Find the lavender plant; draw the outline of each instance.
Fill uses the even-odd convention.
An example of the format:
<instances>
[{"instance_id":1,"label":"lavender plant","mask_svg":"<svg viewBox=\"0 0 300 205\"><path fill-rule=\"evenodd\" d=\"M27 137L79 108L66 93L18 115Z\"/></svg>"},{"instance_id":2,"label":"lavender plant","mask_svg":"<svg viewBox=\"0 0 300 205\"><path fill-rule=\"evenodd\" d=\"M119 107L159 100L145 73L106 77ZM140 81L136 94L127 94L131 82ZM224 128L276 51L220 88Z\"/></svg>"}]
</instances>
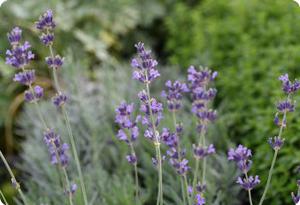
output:
<instances>
[{"instance_id":1,"label":"lavender plant","mask_svg":"<svg viewBox=\"0 0 300 205\"><path fill-rule=\"evenodd\" d=\"M15 75L13 80L19 83L28 87L28 88L24 93L24 100L35 105L37 112L42 123L44 128L44 140L46 145L48 149L52 164L58 165L62 173L62 179L64 188L64 192L68 197L69 204L73 205L73 194L75 193L77 186L76 184L71 184L66 168L69 162L69 158L67 154L68 146L66 143L62 143L59 135L55 133L54 129L50 128L49 127L43 115L40 110L39 101L43 96L43 88L37 85L34 86L33 84L35 80L35 70L27 70L26 68L34 57L34 55L31 51L29 42L25 41L22 45L21 40L22 29L15 27L8 35L8 39L12 47L11 50L7 50L6 55L6 63L12 66L21 71ZM12 177L12 183L14 187L18 190L24 203L27 204L26 200L21 190L20 185L16 180L12 173L12 172L4 158L1 152L1 157L10 173Z\"/></svg>"},{"instance_id":2,"label":"lavender plant","mask_svg":"<svg viewBox=\"0 0 300 205\"><path fill-rule=\"evenodd\" d=\"M39 19L36 23L36 28L42 32L40 39L43 44L49 48L50 56L46 58L46 62L50 69L52 69L54 83L57 93L55 97L53 97L53 103L56 107L61 109L64 117L66 126L71 144L72 150L76 165L78 174L79 175L80 185L83 197L84 203L86 205L88 205L86 190L83 178L82 171L79 159L75 141L71 127L69 119L69 115L67 111L64 106L67 100L67 96L63 92L61 89L58 81L57 70L61 68L63 64L63 58L58 55L54 55L53 48L54 34L54 30L56 26L53 17L53 13L51 10L47 10L43 15L41 15Z\"/></svg>"},{"instance_id":3,"label":"lavender plant","mask_svg":"<svg viewBox=\"0 0 300 205\"><path fill-rule=\"evenodd\" d=\"M279 128L278 136L273 137L269 138L268 142L274 151L274 153L266 184L261 199L260 197L259 205L262 205L264 201L271 182L272 177L274 168L277 158L278 154L284 143L285 137L284 139L282 135L284 130L287 126L287 113L295 111L295 103L292 99L293 95L300 89L300 83L296 80L293 82L289 80L288 74L285 74L279 77L279 79L282 83L282 90L286 95L286 99L278 102L276 107L277 111L275 115L274 122ZM228 160L235 161L238 167L242 172L245 176L244 178L238 177L237 183L241 185L244 189L248 191L249 201L251 205L253 204L252 200L251 191L254 187L260 183L260 180L258 176L248 176L248 172L251 166L252 162L250 158L252 154L251 150L241 145L240 145L235 149L230 149L228 153ZM299 200L293 193L292 196L293 200L296 204Z\"/></svg>"}]
</instances>

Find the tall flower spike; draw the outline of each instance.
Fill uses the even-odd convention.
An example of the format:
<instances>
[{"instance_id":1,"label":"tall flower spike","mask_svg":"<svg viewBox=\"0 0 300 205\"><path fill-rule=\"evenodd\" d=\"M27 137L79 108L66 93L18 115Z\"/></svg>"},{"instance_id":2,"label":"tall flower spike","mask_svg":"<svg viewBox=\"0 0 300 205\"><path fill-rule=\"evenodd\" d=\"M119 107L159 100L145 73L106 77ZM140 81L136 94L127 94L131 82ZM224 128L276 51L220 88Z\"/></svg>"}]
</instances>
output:
<instances>
[{"instance_id":1,"label":"tall flower spike","mask_svg":"<svg viewBox=\"0 0 300 205\"><path fill-rule=\"evenodd\" d=\"M183 98L182 94L188 92L189 90L186 84L179 81L175 81L173 84L169 79L165 84L167 88L167 91L163 91L161 95L167 99L168 107L170 111L175 111L180 109L182 105L181 106L182 96Z\"/></svg>"},{"instance_id":2,"label":"tall flower spike","mask_svg":"<svg viewBox=\"0 0 300 205\"><path fill-rule=\"evenodd\" d=\"M52 10L48 9L50 10L48 10L42 15L41 15L39 19L36 23L36 28L40 30L53 30L56 26L55 22L53 20L53 14Z\"/></svg>"},{"instance_id":3,"label":"tall flower spike","mask_svg":"<svg viewBox=\"0 0 300 205\"><path fill-rule=\"evenodd\" d=\"M138 54L138 58L136 58L132 59L131 66L136 69L133 73L133 79L137 80L143 83L150 83L154 80L160 76L160 75L156 67L159 63L154 59L152 58L150 50L146 50L143 43L139 42L139 43L135 45Z\"/></svg>"},{"instance_id":4,"label":"tall flower spike","mask_svg":"<svg viewBox=\"0 0 300 205\"><path fill-rule=\"evenodd\" d=\"M57 134L52 130L49 130L44 133L44 141L48 148L52 164L60 164L64 167L68 165L69 159L69 158L66 152L69 148L69 146L65 143L61 143L60 136Z\"/></svg>"}]
</instances>

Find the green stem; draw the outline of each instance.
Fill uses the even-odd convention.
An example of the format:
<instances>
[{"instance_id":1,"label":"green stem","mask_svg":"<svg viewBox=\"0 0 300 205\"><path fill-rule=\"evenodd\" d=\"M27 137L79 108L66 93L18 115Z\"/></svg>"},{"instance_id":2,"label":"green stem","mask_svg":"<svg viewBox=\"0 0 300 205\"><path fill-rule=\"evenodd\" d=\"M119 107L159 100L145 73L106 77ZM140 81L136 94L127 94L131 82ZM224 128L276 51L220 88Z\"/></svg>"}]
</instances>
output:
<instances>
[{"instance_id":1,"label":"green stem","mask_svg":"<svg viewBox=\"0 0 300 205\"><path fill-rule=\"evenodd\" d=\"M68 114L64 106L62 106L62 110L68 133L68 134L70 141L73 154L75 161L76 166L79 177L80 185L83 197L84 203L86 205L88 205L86 190L83 178L82 171L79 159L75 141L69 119ZM55 85L56 90L59 94L61 92L59 84L57 75L56 68L53 68L53 77ZM54 58L54 55L52 45L50 45L49 48L51 57Z\"/></svg>"},{"instance_id":2,"label":"green stem","mask_svg":"<svg viewBox=\"0 0 300 205\"><path fill-rule=\"evenodd\" d=\"M188 203L189 205L193 205L192 204L189 194L188 189L188 184L186 175L182 176L184 177L184 180L186 188L186 192Z\"/></svg>"},{"instance_id":3,"label":"green stem","mask_svg":"<svg viewBox=\"0 0 300 205\"><path fill-rule=\"evenodd\" d=\"M184 186L184 181L182 180L186 179L186 177L184 178L181 177L180 179L181 187L182 196L184 204L186 204L186 198L188 198L188 194L186 197L185 195L186 191L185 193ZM177 120L176 116L176 112L174 111L172 111L172 116L173 120L174 130L176 133ZM182 157L181 159L181 153L180 142L179 137L178 135L177 145L178 157L181 162ZM186 183L187 185L187 182Z\"/></svg>"},{"instance_id":4,"label":"green stem","mask_svg":"<svg viewBox=\"0 0 300 205\"><path fill-rule=\"evenodd\" d=\"M138 204L139 200L139 188L138 175L137 162L134 163L135 180L135 190L136 204ZM131 150L131 154L135 156L136 156L136 155L132 142L130 141L129 145Z\"/></svg>"},{"instance_id":5,"label":"green stem","mask_svg":"<svg viewBox=\"0 0 300 205\"><path fill-rule=\"evenodd\" d=\"M250 205L253 205L251 191L251 189L249 189L248 192L248 196ZM248 176L246 171L245 173L244 173L247 181L249 181Z\"/></svg>"},{"instance_id":6,"label":"green stem","mask_svg":"<svg viewBox=\"0 0 300 205\"><path fill-rule=\"evenodd\" d=\"M80 184L83 197L85 205L88 205L87 195L86 194L86 190L84 182L81 168L80 163L78 156L78 155L74 138L70 124L67 112L64 107L65 106L62 106L62 110L63 114L66 124L67 129L69 136L72 150L75 161L76 166L79 177Z\"/></svg>"},{"instance_id":7,"label":"green stem","mask_svg":"<svg viewBox=\"0 0 300 205\"><path fill-rule=\"evenodd\" d=\"M275 149L275 151L273 157L273 158L269 172L266 185L262 196L259 202L259 205L262 205L266 196L268 190L270 185L273 173L274 168L276 161L279 150L280 149ZM284 112L283 117L283 118L280 128L278 136L280 139L283 131L283 127L286 126L282 124L285 123L286 123L286 112ZM288 98L289 100L289 95Z\"/></svg>"},{"instance_id":8,"label":"green stem","mask_svg":"<svg viewBox=\"0 0 300 205\"><path fill-rule=\"evenodd\" d=\"M12 182L16 183L15 186L17 187L15 187L19 194L24 204L25 205L29 205L29 204L26 199L24 194L19 183L17 181L13 173L11 168L10 167L3 154L1 150L0 151L0 157L4 164L6 168L9 173L12 180Z\"/></svg>"},{"instance_id":9,"label":"green stem","mask_svg":"<svg viewBox=\"0 0 300 205\"><path fill-rule=\"evenodd\" d=\"M3 199L5 205L8 205L8 203L4 195L0 189L0 194L2 199Z\"/></svg>"},{"instance_id":10,"label":"green stem","mask_svg":"<svg viewBox=\"0 0 300 205\"><path fill-rule=\"evenodd\" d=\"M155 125L155 121L153 115L151 107L151 100L149 84L148 80L148 76L147 72L145 72L146 82L146 89L148 100L148 104L150 115L151 120L153 128L153 130L155 138L155 144L154 142L157 157L158 163L158 196L157 205L161 204L162 205L163 205L163 195L162 176L162 161L160 147L160 142L158 137L158 133Z\"/></svg>"}]
</instances>

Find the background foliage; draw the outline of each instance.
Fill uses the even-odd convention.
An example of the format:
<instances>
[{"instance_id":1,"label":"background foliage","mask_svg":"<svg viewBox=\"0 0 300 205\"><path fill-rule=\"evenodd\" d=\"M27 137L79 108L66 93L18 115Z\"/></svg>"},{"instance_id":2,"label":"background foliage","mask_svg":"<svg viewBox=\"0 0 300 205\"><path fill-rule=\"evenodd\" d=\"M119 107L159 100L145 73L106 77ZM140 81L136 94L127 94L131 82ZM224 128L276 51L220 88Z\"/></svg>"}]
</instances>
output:
<instances>
[{"instance_id":1,"label":"background foliage","mask_svg":"<svg viewBox=\"0 0 300 205\"><path fill-rule=\"evenodd\" d=\"M5 34L16 24L25 29L24 35L32 44L37 57L33 67L38 68L39 81L47 90L48 99L53 95L52 84L48 77L48 71L42 62L48 51L42 47L32 24L45 9L52 8L55 12L57 25L55 49L60 53L67 55L67 62L61 80L72 97L70 110L73 126L76 131L86 175L86 180L92 189L89 197L95 199L95 203L102 199L101 204L131 204L133 191L130 167L123 159L127 148L118 143L114 137L116 130L113 120L114 107L123 99L136 101L135 92L141 88L135 83L130 81L128 62L134 51L133 44L138 41L143 41L154 49L161 63L160 70L170 79L185 78L186 68L191 64L208 66L220 72L216 85L219 92L215 106L219 111L219 119L210 132L210 140L216 143L220 156L212 160L211 177L217 181L210 185L209 204L243 204L246 198L234 184L236 173L232 173L233 166L228 165L225 155L227 148L242 142L254 150L254 166L251 173L261 175L264 184L272 153L266 142L267 138L276 135L277 129L272 123L275 112L275 102L281 98L280 83L276 80L281 73L288 72L292 78L299 76L300 44L299 40L300 28L300 10L293 1L241 0L195 0L183 1L161 0L144 1L134 0L79 0L65 1L9 0L0 9L0 33ZM21 94L24 88L10 82L15 71L0 60L0 113L1 145L6 151L11 163L17 162L16 172L26 181L25 185L33 191L27 195L38 203L60 204L62 200L58 186L56 170L49 164L46 150L41 139L39 124L30 105L23 106ZM299 163L299 120L297 111L289 117L290 126L285 134L286 144L281 152L270 191L266 203L277 205L291 203L290 192L295 190L296 167ZM145 193L143 199L146 204L152 204L155 197L155 172L150 162L153 150L151 144L142 139L137 150L143 162L139 171ZM174 190L178 182L174 179L175 175L171 169L165 177L167 190L166 196L169 204L179 204L179 190ZM186 109L182 114L181 119L186 125L186 137L184 142L188 150L195 137L194 127L188 109L189 102L186 100ZM49 122L59 128L59 132L65 137L62 121L50 102L43 102L43 109L48 115ZM0 166L1 188L8 194L13 192L9 185L9 179L2 182L5 171ZM2 59L8 45L4 34L0 39ZM158 96L166 78L158 81L154 88ZM254 194L256 199L261 195L261 185ZM166 112L165 126L172 124ZM52 194L51 201L47 201L45 193Z\"/></svg>"},{"instance_id":2,"label":"background foliage","mask_svg":"<svg viewBox=\"0 0 300 205\"><path fill-rule=\"evenodd\" d=\"M265 181L272 154L271 150L266 142L268 138L277 134L278 130L272 122L275 112L275 104L282 96L280 89L280 84L277 78L281 73L288 72L292 78L299 76L300 44L298 36L300 35L300 14L299 9L294 2L276 0L272 1L258 0L247 1L239 0L228 1L224 0L215 1L211 0L205 0L192 6L182 3L177 3L174 7L172 14L166 20L166 25L170 36L167 40L167 50L170 54L169 62L187 66L191 63L202 64L218 69L220 74L217 84L218 90L218 105L221 111L220 116L225 119L226 132L234 142L244 143L254 150L254 172L262 176L263 182ZM299 143L299 118L297 112L288 119L291 125L284 135L286 143L280 155L270 193L266 203L273 204L286 204L290 203L289 193L295 188L294 184L296 178L294 170L299 163L300 151L296 148ZM189 30L189 32L178 32L178 30Z\"/></svg>"}]
</instances>

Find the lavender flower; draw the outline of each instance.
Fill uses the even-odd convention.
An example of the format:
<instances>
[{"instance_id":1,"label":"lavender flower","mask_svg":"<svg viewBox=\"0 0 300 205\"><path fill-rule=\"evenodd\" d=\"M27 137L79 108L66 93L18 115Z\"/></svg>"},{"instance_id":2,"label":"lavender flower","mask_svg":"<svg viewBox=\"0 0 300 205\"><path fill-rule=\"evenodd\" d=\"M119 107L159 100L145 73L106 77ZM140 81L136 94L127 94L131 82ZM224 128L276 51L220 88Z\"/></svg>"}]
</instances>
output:
<instances>
[{"instance_id":1,"label":"lavender flower","mask_svg":"<svg viewBox=\"0 0 300 205\"><path fill-rule=\"evenodd\" d=\"M195 198L196 200L196 205L204 205L205 204L205 200L202 196L201 194L196 194Z\"/></svg>"},{"instance_id":2,"label":"lavender flower","mask_svg":"<svg viewBox=\"0 0 300 205\"><path fill-rule=\"evenodd\" d=\"M54 29L56 25L53 19L53 13L50 9L48 10L42 15L41 15L39 19L36 23L36 28L40 30L52 30Z\"/></svg>"},{"instance_id":3,"label":"lavender flower","mask_svg":"<svg viewBox=\"0 0 300 205\"><path fill-rule=\"evenodd\" d=\"M251 150L246 147L242 146L244 145L239 145L236 149L232 149L232 147L228 152L228 160L236 162L236 163L238 167L243 173L247 173L249 170L251 166L252 162L250 159L252 156Z\"/></svg>"},{"instance_id":4,"label":"lavender flower","mask_svg":"<svg viewBox=\"0 0 300 205\"><path fill-rule=\"evenodd\" d=\"M208 123L213 121L216 119L217 115L216 111L208 109L208 106L209 102L213 100L216 95L217 91L216 89L212 88L208 88L209 83L213 81L217 76L217 72L213 72L210 70L201 68L198 72L194 66L190 66L188 70L188 75L189 87L191 91L193 103L192 106L192 112L196 115L199 120L199 125L198 123L197 129L199 132L206 131Z\"/></svg>"},{"instance_id":5,"label":"lavender flower","mask_svg":"<svg viewBox=\"0 0 300 205\"><path fill-rule=\"evenodd\" d=\"M295 205L297 205L300 200L300 195L299 194L295 195L292 191L291 197L292 195L292 199Z\"/></svg>"},{"instance_id":6,"label":"lavender flower","mask_svg":"<svg viewBox=\"0 0 300 205\"><path fill-rule=\"evenodd\" d=\"M135 164L137 162L137 158L135 154L130 154L126 156L127 161L131 164Z\"/></svg>"},{"instance_id":7,"label":"lavender flower","mask_svg":"<svg viewBox=\"0 0 300 205\"><path fill-rule=\"evenodd\" d=\"M10 45L12 45L12 49L6 51L6 64L10 65L16 68L22 68L26 66L34 57L34 55L31 50L28 49L32 46L29 44L30 43L26 41L24 44L20 44L20 42L19 41L17 45L16 42L14 42Z\"/></svg>"},{"instance_id":8,"label":"lavender flower","mask_svg":"<svg viewBox=\"0 0 300 205\"><path fill-rule=\"evenodd\" d=\"M291 102L289 101L291 100L284 100L286 101L279 102L277 105L277 110L282 113L287 112L293 112L295 109L295 105Z\"/></svg>"},{"instance_id":9,"label":"lavender flower","mask_svg":"<svg viewBox=\"0 0 300 205\"><path fill-rule=\"evenodd\" d=\"M162 92L162 96L166 98L167 99L168 107L170 111L176 111L180 109L182 105L181 104L182 96L183 98L182 94L188 92L189 90L186 84L178 81L175 81L173 84L170 80L165 83L165 84L168 90Z\"/></svg>"},{"instance_id":10,"label":"lavender flower","mask_svg":"<svg viewBox=\"0 0 300 205\"><path fill-rule=\"evenodd\" d=\"M49 67L49 68L58 69L62 67L64 60L64 58L60 57L62 56L56 55L54 58L50 57L46 57L46 62Z\"/></svg>"},{"instance_id":11,"label":"lavender flower","mask_svg":"<svg viewBox=\"0 0 300 205\"><path fill-rule=\"evenodd\" d=\"M300 82L297 80L296 80L293 82L290 81L289 78L288 74L283 74L285 75L281 75L278 79L282 82L282 90L287 94L292 94L299 90L300 88Z\"/></svg>"},{"instance_id":12,"label":"lavender flower","mask_svg":"<svg viewBox=\"0 0 300 205\"><path fill-rule=\"evenodd\" d=\"M238 178L237 183L241 185L244 189L249 190L253 189L254 187L260 183L260 180L258 176L252 177L254 176L249 176L249 178L243 178L243 179L240 177Z\"/></svg>"},{"instance_id":13,"label":"lavender flower","mask_svg":"<svg viewBox=\"0 0 300 205\"><path fill-rule=\"evenodd\" d=\"M17 46L19 43L21 39L22 35L22 30L18 27L14 27L16 28L13 28L11 32L7 34L8 39L11 45L13 46Z\"/></svg>"},{"instance_id":14,"label":"lavender flower","mask_svg":"<svg viewBox=\"0 0 300 205\"><path fill-rule=\"evenodd\" d=\"M54 40L54 34L50 33L44 34L46 33L42 33L42 36L41 34L40 39L43 44L47 46L52 45Z\"/></svg>"},{"instance_id":15,"label":"lavender flower","mask_svg":"<svg viewBox=\"0 0 300 205\"><path fill-rule=\"evenodd\" d=\"M52 100L54 105L58 108L63 106L66 102L68 99L66 95L62 93L58 93L60 94L56 94L56 96L54 96Z\"/></svg>"},{"instance_id":16,"label":"lavender flower","mask_svg":"<svg viewBox=\"0 0 300 205\"><path fill-rule=\"evenodd\" d=\"M69 190L67 190L64 192L68 195L74 195L78 187L77 188L77 184L74 183L73 182L70 186Z\"/></svg>"},{"instance_id":17,"label":"lavender flower","mask_svg":"<svg viewBox=\"0 0 300 205\"><path fill-rule=\"evenodd\" d=\"M202 145L197 146L193 144L194 156L196 157L194 158L201 159L207 156L215 153L215 149L213 144L211 144L207 147L200 146Z\"/></svg>"},{"instance_id":18,"label":"lavender flower","mask_svg":"<svg viewBox=\"0 0 300 205\"><path fill-rule=\"evenodd\" d=\"M136 58L132 59L131 66L136 69L133 73L133 79L137 80L143 83L150 83L154 80L160 76L160 75L157 69L156 71L156 65L157 67L158 63L155 59L152 58L150 50L145 50L144 45L143 43L139 42L139 43L135 45L138 54L138 58Z\"/></svg>"},{"instance_id":19,"label":"lavender flower","mask_svg":"<svg viewBox=\"0 0 300 205\"><path fill-rule=\"evenodd\" d=\"M137 158L135 152L134 152L132 143L136 140L139 134L139 130L137 126L137 122L138 122L140 117L139 116L135 118L133 116L134 106L133 102L132 104L127 104L126 102L122 102L115 111L116 112L115 121L120 127L119 132L118 130L117 138L121 141L125 141L131 148L131 153L125 157L130 164L136 164L137 162Z\"/></svg>"},{"instance_id":20,"label":"lavender flower","mask_svg":"<svg viewBox=\"0 0 300 205\"><path fill-rule=\"evenodd\" d=\"M48 148L48 149L50 156L52 165L53 164L58 164L58 163L65 167L68 163L69 162L69 158L66 152L69 148L68 144L64 143L62 145L60 138L61 137L52 130L47 130L44 134L44 141Z\"/></svg>"},{"instance_id":21,"label":"lavender flower","mask_svg":"<svg viewBox=\"0 0 300 205\"><path fill-rule=\"evenodd\" d=\"M170 161L171 164L176 170L179 175L184 175L189 171L190 167L188 165L188 160L186 159L181 159L183 160L171 158Z\"/></svg>"},{"instance_id":22,"label":"lavender flower","mask_svg":"<svg viewBox=\"0 0 300 205\"><path fill-rule=\"evenodd\" d=\"M144 114L142 117L142 124L147 125L147 129L145 131L144 136L152 140L156 140L156 138L160 138L158 135L158 133L154 133L153 128L153 122L155 127L158 126L159 123L163 117L162 113L163 109L162 103L159 103L155 98L149 99L146 93L146 91L142 90L138 95L141 102L140 111ZM152 123L152 119L150 115L152 115L153 119L153 121ZM150 108L149 106L150 103Z\"/></svg>"},{"instance_id":23,"label":"lavender flower","mask_svg":"<svg viewBox=\"0 0 300 205\"><path fill-rule=\"evenodd\" d=\"M175 133L171 133L169 129L165 128L164 127L161 134L161 138L164 143L168 146L172 148L176 148L178 144L178 138L176 134Z\"/></svg>"},{"instance_id":24,"label":"lavender flower","mask_svg":"<svg viewBox=\"0 0 300 205\"><path fill-rule=\"evenodd\" d=\"M274 150L278 150L282 147L284 143L284 139L283 139L280 137L275 136L274 138L269 138L268 142L270 145Z\"/></svg>"},{"instance_id":25,"label":"lavender flower","mask_svg":"<svg viewBox=\"0 0 300 205\"><path fill-rule=\"evenodd\" d=\"M43 88L37 85L37 87L36 85L33 89L33 93L30 89L25 91L24 94L24 98L26 102L33 102L35 100L37 101L43 97Z\"/></svg>"},{"instance_id":26,"label":"lavender flower","mask_svg":"<svg viewBox=\"0 0 300 205\"><path fill-rule=\"evenodd\" d=\"M28 86L32 84L35 80L35 71L33 70L28 70L26 71L20 72L16 74L15 75L13 80L20 83L24 85L28 85Z\"/></svg>"}]
</instances>

